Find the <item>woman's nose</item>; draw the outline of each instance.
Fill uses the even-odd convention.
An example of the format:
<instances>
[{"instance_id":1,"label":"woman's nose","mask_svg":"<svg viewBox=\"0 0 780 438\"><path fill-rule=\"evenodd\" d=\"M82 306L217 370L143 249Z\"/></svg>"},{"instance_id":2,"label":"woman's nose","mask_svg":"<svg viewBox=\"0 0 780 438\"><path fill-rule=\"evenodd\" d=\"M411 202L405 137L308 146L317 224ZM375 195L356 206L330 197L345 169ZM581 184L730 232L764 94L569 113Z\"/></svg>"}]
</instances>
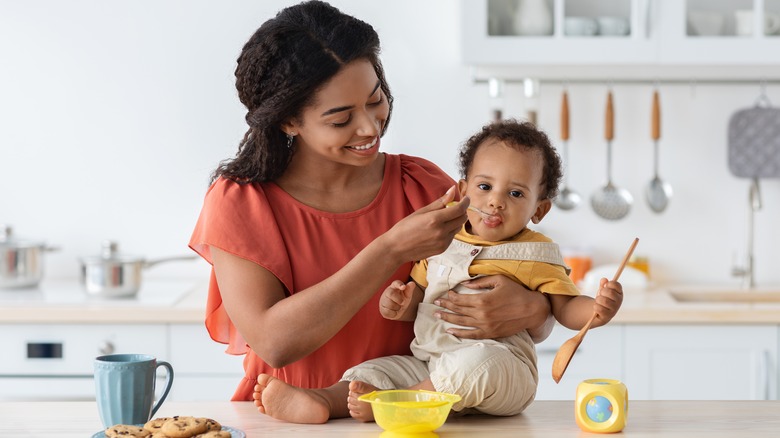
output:
<instances>
[{"instance_id":1,"label":"woman's nose","mask_svg":"<svg viewBox=\"0 0 780 438\"><path fill-rule=\"evenodd\" d=\"M377 116L370 111L362 111L359 116L357 122L357 134L361 136L369 137L373 137L378 135L380 131L381 121Z\"/></svg>"}]
</instances>

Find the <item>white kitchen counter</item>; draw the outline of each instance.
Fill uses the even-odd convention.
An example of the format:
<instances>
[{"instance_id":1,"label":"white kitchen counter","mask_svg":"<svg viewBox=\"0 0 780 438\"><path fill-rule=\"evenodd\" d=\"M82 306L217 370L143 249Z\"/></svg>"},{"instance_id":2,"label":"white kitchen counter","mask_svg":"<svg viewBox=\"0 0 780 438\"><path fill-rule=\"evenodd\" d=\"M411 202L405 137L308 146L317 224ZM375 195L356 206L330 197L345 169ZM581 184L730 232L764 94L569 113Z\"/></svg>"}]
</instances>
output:
<instances>
[{"instance_id":1,"label":"white kitchen counter","mask_svg":"<svg viewBox=\"0 0 780 438\"><path fill-rule=\"evenodd\" d=\"M208 281L201 279L150 279L144 281L138 294L131 298L101 298L88 296L76 280L45 280L39 287L31 289L0 290L0 323L76 323L80 324L119 323L203 323Z\"/></svg>"},{"instance_id":2,"label":"white kitchen counter","mask_svg":"<svg viewBox=\"0 0 780 438\"><path fill-rule=\"evenodd\" d=\"M618 436L629 438L657 437L676 438L706 437L711 438L749 437L753 438L776 437L780 428L780 401L629 401L629 413L626 427ZM202 403L180 402L165 402L156 416L188 415L210 417L227 426L244 431L247 437L269 437L306 438L319 436L336 437L382 437L399 435L385 434L377 424L360 422L350 419L333 420L321 425L307 425L286 423L258 413L252 402L225 402ZM482 437L489 438L610 436L582 432L575 423L573 401L535 401L523 414L511 417L468 416L450 419L434 433L419 435L423 437ZM95 402L0 403L3 420L0 424L0 435L18 437L88 437L102 430Z\"/></svg>"},{"instance_id":3,"label":"white kitchen counter","mask_svg":"<svg viewBox=\"0 0 780 438\"><path fill-rule=\"evenodd\" d=\"M156 280L145 283L137 299L97 299L87 297L82 291L74 289L75 283L43 283L43 291L36 289L24 291L0 291L0 323L203 323L207 290L207 280ZM611 324L780 324L780 303L680 303L674 300L667 289L633 290L626 288L624 303Z\"/></svg>"}]
</instances>

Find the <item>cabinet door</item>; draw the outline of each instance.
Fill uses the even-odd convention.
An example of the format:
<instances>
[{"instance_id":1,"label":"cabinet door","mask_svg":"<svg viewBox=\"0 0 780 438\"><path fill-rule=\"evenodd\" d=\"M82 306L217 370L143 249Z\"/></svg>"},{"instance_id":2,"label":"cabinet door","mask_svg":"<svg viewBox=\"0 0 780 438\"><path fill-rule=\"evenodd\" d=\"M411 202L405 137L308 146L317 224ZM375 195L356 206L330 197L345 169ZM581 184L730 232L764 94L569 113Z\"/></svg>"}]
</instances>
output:
<instances>
[{"instance_id":1,"label":"cabinet door","mask_svg":"<svg viewBox=\"0 0 780 438\"><path fill-rule=\"evenodd\" d=\"M171 324L170 329L170 340L171 362L174 366L175 372L175 379L170 396L172 400L193 401L222 400L230 400L244 373L242 363L244 356L236 356L225 353L226 346L212 340L202 323L197 324Z\"/></svg>"},{"instance_id":2,"label":"cabinet door","mask_svg":"<svg viewBox=\"0 0 780 438\"><path fill-rule=\"evenodd\" d=\"M536 400L574 400L577 385L585 379L604 378L623 380L622 358L623 354L623 325L611 324L605 326L590 330L586 335L570 363L560 382L556 384L552 378L552 363L556 353L562 344L577 333L557 324L549 338L536 346L537 350L539 379Z\"/></svg>"},{"instance_id":3,"label":"cabinet door","mask_svg":"<svg viewBox=\"0 0 780 438\"><path fill-rule=\"evenodd\" d=\"M711 325L628 325L625 332L626 372L625 381L632 399L669 400L752 400L777 399L777 364L778 326Z\"/></svg>"},{"instance_id":4,"label":"cabinet door","mask_svg":"<svg viewBox=\"0 0 780 438\"><path fill-rule=\"evenodd\" d=\"M648 0L544 0L552 23L550 33L541 35L525 34L520 28L521 4L528 4L533 0L461 0L462 55L464 63L485 66L517 65L556 66L616 64L644 64L656 62L657 56L657 45L648 31L647 15L653 4ZM626 31L614 30L608 35L597 34L590 35L574 28L586 28L581 22L589 22L599 26L599 21L603 22L600 27L614 29L618 26ZM532 23L539 20L533 17Z\"/></svg>"},{"instance_id":5,"label":"cabinet door","mask_svg":"<svg viewBox=\"0 0 780 438\"><path fill-rule=\"evenodd\" d=\"M779 65L780 58L780 0L659 0L661 4L657 26L658 30L660 63L679 65L700 65L704 64L726 66L752 65L756 66Z\"/></svg>"}]
</instances>

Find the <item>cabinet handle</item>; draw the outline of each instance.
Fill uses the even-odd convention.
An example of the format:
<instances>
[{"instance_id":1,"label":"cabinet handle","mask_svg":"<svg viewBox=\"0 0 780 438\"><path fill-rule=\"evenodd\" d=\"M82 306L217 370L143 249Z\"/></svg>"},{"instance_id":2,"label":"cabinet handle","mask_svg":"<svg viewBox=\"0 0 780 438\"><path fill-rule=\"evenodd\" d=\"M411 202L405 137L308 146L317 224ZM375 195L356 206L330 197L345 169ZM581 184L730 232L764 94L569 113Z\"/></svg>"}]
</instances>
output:
<instances>
[{"instance_id":1,"label":"cabinet handle","mask_svg":"<svg viewBox=\"0 0 780 438\"><path fill-rule=\"evenodd\" d=\"M652 0L645 0L645 30L646 38L650 39L651 35L651 31L652 21L651 17L652 9Z\"/></svg>"},{"instance_id":2,"label":"cabinet handle","mask_svg":"<svg viewBox=\"0 0 780 438\"><path fill-rule=\"evenodd\" d=\"M763 400L770 400L770 365L771 363L770 352L764 349L763 360L763 376L764 380L763 389Z\"/></svg>"},{"instance_id":3,"label":"cabinet handle","mask_svg":"<svg viewBox=\"0 0 780 438\"><path fill-rule=\"evenodd\" d=\"M105 340L102 345L98 350L101 354L105 355L112 354L115 352L115 346L111 341Z\"/></svg>"}]
</instances>

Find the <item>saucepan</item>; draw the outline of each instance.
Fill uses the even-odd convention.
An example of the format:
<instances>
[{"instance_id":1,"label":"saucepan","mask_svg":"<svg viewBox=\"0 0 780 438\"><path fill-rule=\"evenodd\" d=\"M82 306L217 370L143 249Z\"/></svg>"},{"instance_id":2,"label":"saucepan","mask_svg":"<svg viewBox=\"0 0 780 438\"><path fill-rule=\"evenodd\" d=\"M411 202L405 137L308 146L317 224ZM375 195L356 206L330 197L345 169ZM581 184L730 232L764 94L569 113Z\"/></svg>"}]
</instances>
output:
<instances>
[{"instance_id":1,"label":"saucepan","mask_svg":"<svg viewBox=\"0 0 780 438\"><path fill-rule=\"evenodd\" d=\"M120 254L118 249L119 245L114 241L104 241L102 245L102 251L100 255L81 258L81 277L82 283L88 295L99 297L131 297L137 294L142 284L142 271L160 263L172 261L194 260L198 258L196 255L167 257L154 260L147 260L142 257Z\"/></svg>"},{"instance_id":2,"label":"saucepan","mask_svg":"<svg viewBox=\"0 0 780 438\"><path fill-rule=\"evenodd\" d=\"M49 251L56 251L57 247L49 247L42 241L15 238L11 225L2 225L0 231L0 288L6 289L15 288L32 288L38 285L43 277L43 253Z\"/></svg>"}]
</instances>

